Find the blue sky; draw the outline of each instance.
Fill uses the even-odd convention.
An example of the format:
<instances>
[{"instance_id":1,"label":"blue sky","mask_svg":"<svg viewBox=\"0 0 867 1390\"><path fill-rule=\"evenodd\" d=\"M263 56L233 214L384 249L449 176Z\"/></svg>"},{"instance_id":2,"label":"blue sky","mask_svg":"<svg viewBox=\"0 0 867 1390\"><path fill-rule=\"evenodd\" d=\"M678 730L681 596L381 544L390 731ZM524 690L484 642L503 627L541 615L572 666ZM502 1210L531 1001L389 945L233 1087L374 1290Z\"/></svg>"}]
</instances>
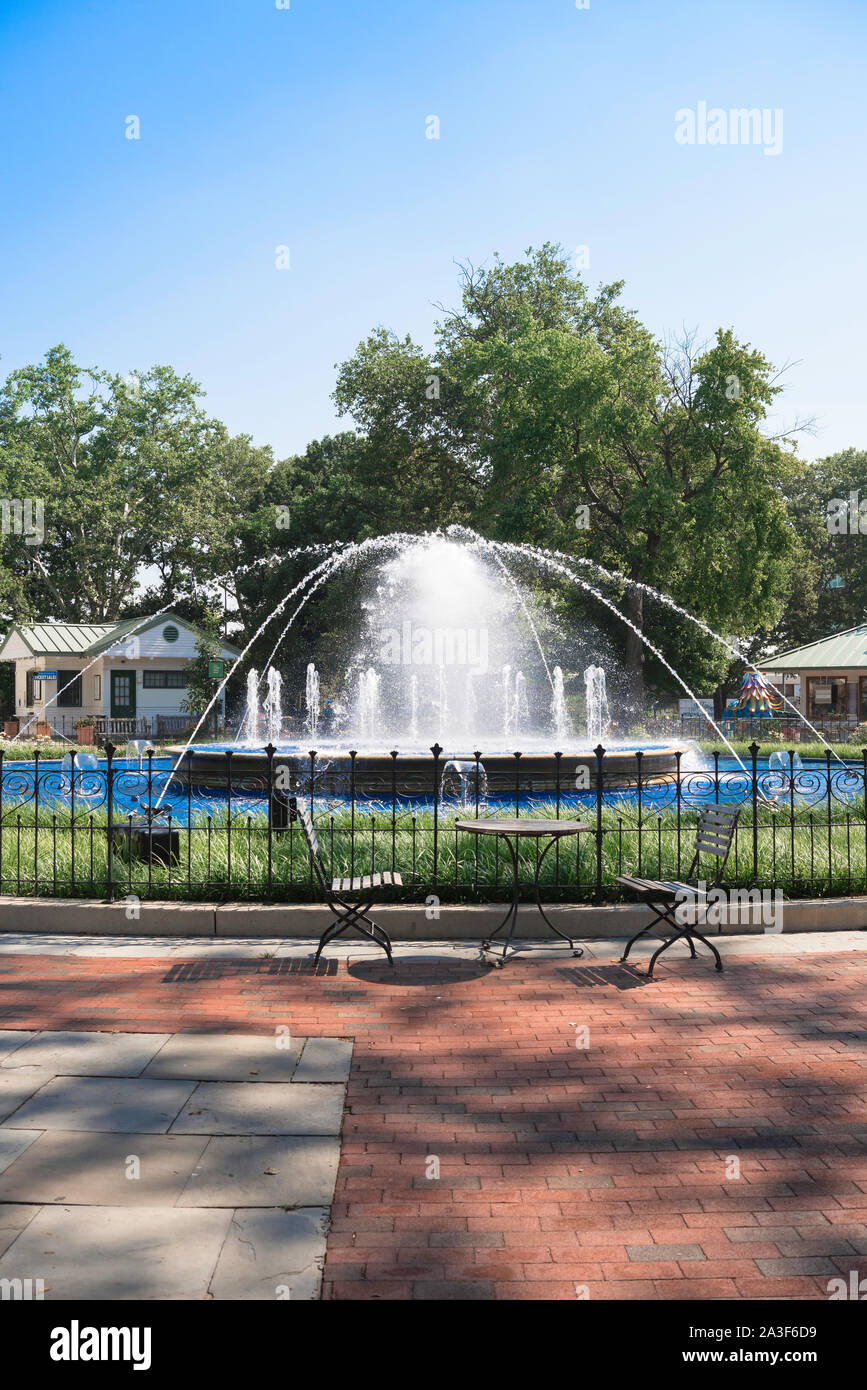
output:
<instances>
[{"instance_id":1,"label":"blue sky","mask_svg":"<svg viewBox=\"0 0 867 1390\"><path fill-rule=\"evenodd\" d=\"M125 372L167 362L203 383L210 411L283 456L334 428L334 367L379 322L430 345L437 301L457 302L456 261L512 258L547 239L589 248L589 282L626 280L624 299L660 335L730 326L779 364L791 361L780 418L818 417L818 432L800 445L807 458L867 442L862 406L865 387L865 105L862 100L867 14L863 0L735 0L713 5L677 0L592 0L585 10L566 0L294 0L283 10L272 0L152 0L135 6L112 1L0 0L3 211L0 220L0 373L39 358L61 340L84 362ZM783 152L767 156L760 145L680 145L675 139L675 113L705 101L709 107L783 110ZM276 269L275 249L290 247L290 269ZM429 115L440 118L440 139L424 138ZM130 115L140 118L140 140L124 136Z\"/></svg>"}]
</instances>

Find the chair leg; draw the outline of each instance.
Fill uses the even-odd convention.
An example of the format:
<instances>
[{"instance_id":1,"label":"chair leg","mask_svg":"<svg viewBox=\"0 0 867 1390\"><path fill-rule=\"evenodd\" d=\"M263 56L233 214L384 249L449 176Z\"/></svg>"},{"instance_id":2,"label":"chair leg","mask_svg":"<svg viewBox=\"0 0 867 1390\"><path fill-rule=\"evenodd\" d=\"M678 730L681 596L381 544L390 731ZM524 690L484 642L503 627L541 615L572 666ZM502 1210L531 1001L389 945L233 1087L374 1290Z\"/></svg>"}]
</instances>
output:
<instances>
[{"instance_id":1,"label":"chair leg","mask_svg":"<svg viewBox=\"0 0 867 1390\"><path fill-rule=\"evenodd\" d=\"M694 931L693 935L706 946L712 953L715 959L716 965L716 969L721 972L724 968L719 953L713 943L708 940L700 933Z\"/></svg>"},{"instance_id":2,"label":"chair leg","mask_svg":"<svg viewBox=\"0 0 867 1390\"><path fill-rule=\"evenodd\" d=\"M659 906L651 902L646 902L647 907L656 914L654 919L643 928L638 931L629 941L623 954L620 958L620 964L627 960L632 945L660 922L671 922L670 909L664 908L661 911Z\"/></svg>"},{"instance_id":3,"label":"chair leg","mask_svg":"<svg viewBox=\"0 0 867 1390\"><path fill-rule=\"evenodd\" d=\"M362 935L383 949L392 968L394 964L390 939L384 929L367 916L367 912L373 905L373 900L362 904L350 904L337 899L328 904L336 919L322 934L314 960L314 969L325 946L351 928L358 930ZM335 901L344 910L339 911Z\"/></svg>"},{"instance_id":4,"label":"chair leg","mask_svg":"<svg viewBox=\"0 0 867 1390\"><path fill-rule=\"evenodd\" d=\"M652 957L648 967L647 977L652 979L652 974L655 963L659 955L681 939L686 938L690 948L692 957L695 958L697 953L694 948L693 937L702 942L714 955L717 970L722 972L723 968L721 959L714 945L698 932L681 929L663 943L657 950Z\"/></svg>"},{"instance_id":5,"label":"chair leg","mask_svg":"<svg viewBox=\"0 0 867 1390\"><path fill-rule=\"evenodd\" d=\"M620 958L620 964L626 961L633 944L648 932L656 924L655 921L650 923L634 935L628 942L623 954Z\"/></svg>"}]
</instances>

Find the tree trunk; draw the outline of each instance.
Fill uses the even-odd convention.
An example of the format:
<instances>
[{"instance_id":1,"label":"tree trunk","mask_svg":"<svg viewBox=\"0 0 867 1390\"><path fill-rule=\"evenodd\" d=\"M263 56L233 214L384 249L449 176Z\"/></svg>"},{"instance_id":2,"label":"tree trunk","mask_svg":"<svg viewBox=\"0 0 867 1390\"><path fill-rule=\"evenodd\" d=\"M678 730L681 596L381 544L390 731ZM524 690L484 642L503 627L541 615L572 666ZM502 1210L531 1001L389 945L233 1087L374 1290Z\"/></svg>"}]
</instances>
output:
<instances>
[{"instance_id":1,"label":"tree trunk","mask_svg":"<svg viewBox=\"0 0 867 1390\"><path fill-rule=\"evenodd\" d=\"M625 660L627 689L627 701L632 715L637 718L644 713L644 645L639 635L631 629L627 627ZM643 631L643 607L644 595L643 590L631 585L627 590L624 606L625 613L631 623L641 632Z\"/></svg>"}]
</instances>

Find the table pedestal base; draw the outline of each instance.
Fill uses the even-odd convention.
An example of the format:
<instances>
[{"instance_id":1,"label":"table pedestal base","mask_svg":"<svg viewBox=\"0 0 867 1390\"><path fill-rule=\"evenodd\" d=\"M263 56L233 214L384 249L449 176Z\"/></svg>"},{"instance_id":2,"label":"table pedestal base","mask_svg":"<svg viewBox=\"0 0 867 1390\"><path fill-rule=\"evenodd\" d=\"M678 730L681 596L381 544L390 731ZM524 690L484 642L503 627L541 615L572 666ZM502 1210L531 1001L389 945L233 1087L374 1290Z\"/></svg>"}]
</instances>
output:
<instances>
[{"instance_id":1,"label":"table pedestal base","mask_svg":"<svg viewBox=\"0 0 867 1390\"><path fill-rule=\"evenodd\" d=\"M484 963L500 968L505 964L506 960L520 953L519 949L512 946L519 910L519 875L517 846L519 841L516 836L514 846L508 837L503 834L502 839L509 849L513 864L513 900L504 918L492 932L481 942L480 955ZM584 949L578 946L549 919L542 906L540 894L540 872L545 856L559 837L554 836L537 859L534 881L534 890L537 909L550 931L563 940L570 947L573 957L583 957ZM494 954L492 943L508 924L509 928L502 945L502 955Z\"/></svg>"}]
</instances>

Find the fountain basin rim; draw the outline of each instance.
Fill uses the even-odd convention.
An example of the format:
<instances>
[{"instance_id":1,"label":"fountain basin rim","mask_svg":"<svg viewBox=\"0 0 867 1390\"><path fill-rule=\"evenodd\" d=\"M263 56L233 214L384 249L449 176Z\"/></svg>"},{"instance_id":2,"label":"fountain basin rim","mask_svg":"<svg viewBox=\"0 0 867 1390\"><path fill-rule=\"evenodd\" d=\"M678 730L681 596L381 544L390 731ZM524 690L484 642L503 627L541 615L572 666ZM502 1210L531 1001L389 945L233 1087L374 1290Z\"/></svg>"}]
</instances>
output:
<instances>
[{"instance_id":1,"label":"fountain basin rim","mask_svg":"<svg viewBox=\"0 0 867 1390\"><path fill-rule=\"evenodd\" d=\"M302 742L287 742L274 745L274 757L309 758L312 751L322 758L349 758L351 751L355 751L357 759L380 759L392 762L392 751L381 747L367 747L351 750L348 742L334 743L312 740L317 745L312 749ZM266 745L228 743L218 743L166 746L165 754L174 758L193 752L196 756L232 753L233 759L260 759L267 756ZM688 743L627 743L604 746L605 760L635 758L637 753L672 756L693 751ZM555 758L558 752L563 759L595 757L595 747L574 745L561 748L526 748L519 750L522 758ZM455 751L444 747L440 754L440 761L475 762L476 751ZM515 759L515 750L497 746L489 752L480 749L480 759L483 763L488 759ZM431 757L431 747L410 747L396 751L398 759Z\"/></svg>"},{"instance_id":2,"label":"fountain basin rim","mask_svg":"<svg viewBox=\"0 0 867 1390\"><path fill-rule=\"evenodd\" d=\"M429 794L433 791L433 760L430 750L409 753L359 750L353 759L340 745L315 750L316 759L300 744L277 747L271 758L270 767L291 769L290 785L275 788L275 796L288 791L345 794L352 789L360 799ZM545 750L522 752L519 759L511 752L482 753L478 761L489 792L550 796L573 789L591 790L596 787L599 765L595 751L588 749L559 753ZM227 745L193 745L189 750L179 747L169 750L177 764L174 778L179 784L211 789L228 789L229 782L240 790L267 790L270 761L265 749ZM688 745L663 744L613 748L603 759L603 783L609 788L645 785L675 776ZM449 765L460 764L462 777L475 778L476 754L444 752L438 762L439 780L448 775Z\"/></svg>"}]
</instances>

